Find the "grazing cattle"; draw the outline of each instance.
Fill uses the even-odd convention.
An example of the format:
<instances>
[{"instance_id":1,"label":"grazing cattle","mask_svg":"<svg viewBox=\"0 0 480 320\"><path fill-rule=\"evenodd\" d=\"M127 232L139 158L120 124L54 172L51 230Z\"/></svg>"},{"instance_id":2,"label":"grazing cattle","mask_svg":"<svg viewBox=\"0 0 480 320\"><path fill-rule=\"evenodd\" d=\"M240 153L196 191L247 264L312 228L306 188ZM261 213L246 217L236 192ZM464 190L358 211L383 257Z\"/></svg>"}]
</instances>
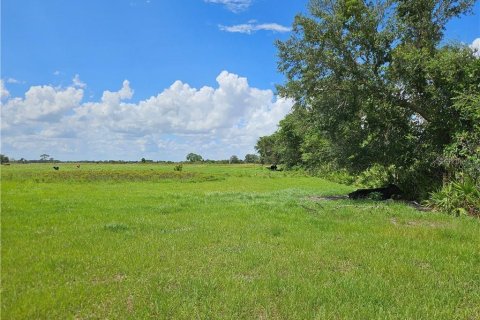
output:
<instances>
[{"instance_id":1,"label":"grazing cattle","mask_svg":"<svg viewBox=\"0 0 480 320\"><path fill-rule=\"evenodd\" d=\"M401 196L402 192L399 187L394 184L390 184L386 187L382 188L360 189L348 194L349 199L361 199L374 198L376 194L380 200L386 200L391 198L394 196Z\"/></svg>"},{"instance_id":2,"label":"grazing cattle","mask_svg":"<svg viewBox=\"0 0 480 320\"><path fill-rule=\"evenodd\" d=\"M58 166L54 166L53 169L55 170L59 170L59 167Z\"/></svg>"}]
</instances>

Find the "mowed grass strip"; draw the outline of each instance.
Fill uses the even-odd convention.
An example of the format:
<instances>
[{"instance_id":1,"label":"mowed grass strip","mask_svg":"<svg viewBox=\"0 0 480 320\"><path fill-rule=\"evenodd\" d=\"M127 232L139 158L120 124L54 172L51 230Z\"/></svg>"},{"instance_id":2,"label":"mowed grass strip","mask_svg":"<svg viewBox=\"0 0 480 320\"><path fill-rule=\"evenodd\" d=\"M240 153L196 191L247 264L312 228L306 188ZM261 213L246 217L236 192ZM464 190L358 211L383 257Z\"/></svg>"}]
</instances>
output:
<instances>
[{"instance_id":1,"label":"mowed grass strip","mask_svg":"<svg viewBox=\"0 0 480 320\"><path fill-rule=\"evenodd\" d=\"M45 165L13 165L2 169L2 319L136 319L140 318L215 319L478 319L480 313L480 222L472 218L454 218L443 214L419 212L401 203L363 201L313 201L313 196L349 193L352 188L309 177L283 172L270 172L259 166L203 166L185 165L181 175L193 174L189 179L147 179L130 181L118 178L118 174L143 176L173 172L173 166L145 165L83 165L79 168L62 166L58 173ZM36 180L36 175L58 174L62 171L73 171L69 179ZM102 173L102 179L88 180L82 178L82 171Z\"/></svg>"}]
</instances>

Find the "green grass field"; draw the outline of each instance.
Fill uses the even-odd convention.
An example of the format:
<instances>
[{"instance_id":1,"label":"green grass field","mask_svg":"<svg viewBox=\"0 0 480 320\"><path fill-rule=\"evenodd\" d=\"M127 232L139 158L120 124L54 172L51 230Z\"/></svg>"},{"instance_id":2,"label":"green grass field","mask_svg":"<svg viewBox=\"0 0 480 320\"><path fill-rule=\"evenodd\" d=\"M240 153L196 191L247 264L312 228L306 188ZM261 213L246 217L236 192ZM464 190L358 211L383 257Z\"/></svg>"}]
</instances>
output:
<instances>
[{"instance_id":1,"label":"green grass field","mask_svg":"<svg viewBox=\"0 0 480 320\"><path fill-rule=\"evenodd\" d=\"M284 172L270 172L260 166L238 165L184 165L182 172L174 172L173 165L86 165L60 164L60 171L54 171L50 165L4 165L1 174L1 313L1 319L398 319L480 319L480 220L472 218L455 218L444 214L417 211L403 203L363 201L318 201L319 196L349 193L354 188L299 174Z\"/></svg>"}]
</instances>

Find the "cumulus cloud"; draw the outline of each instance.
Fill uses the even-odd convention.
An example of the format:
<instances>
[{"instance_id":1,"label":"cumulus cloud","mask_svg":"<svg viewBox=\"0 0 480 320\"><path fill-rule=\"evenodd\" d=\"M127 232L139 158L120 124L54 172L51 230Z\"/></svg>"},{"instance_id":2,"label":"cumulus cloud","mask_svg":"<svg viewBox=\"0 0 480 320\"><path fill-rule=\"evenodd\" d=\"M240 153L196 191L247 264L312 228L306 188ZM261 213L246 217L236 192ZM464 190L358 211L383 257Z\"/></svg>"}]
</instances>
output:
<instances>
[{"instance_id":1,"label":"cumulus cloud","mask_svg":"<svg viewBox=\"0 0 480 320\"><path fill-rule=\"evenodd\" d=\"M474 51L474 55L477 57L480 57L480 38L477 38L473 40L472 44L469 45L470 48Z\"/></svg>"},{"instance_id":2,"label":"cumulus cloud","mask_svg":"<svg viewBox=\"0 0 480 320\"><path fill-rule=\"evenodd\" d=\"M291 31L290 27L286 27L276 23L267 23L259 24L252 21L245 24L241 24L229 26L219 25L219 29L227 32L238 33L251 34L259 30L278 32L282 33Z\"/></svg>"},{"instance_id":3,"label":"cumulus cloud","mask_svg":"<svg viewBox=\"0 0 480 320\"><path fill-rule=\"evenodd\" d=\"M205 0L205 2L210 3L220 4L224 5L227 9L235 13L238 13L244 11L249 8L252 2L252 0Z\"/></svg>"},{"instance_id":4,"label":"cumulus cloud","mask_svg":"<svg viewBox=\"0 0 480 320\"><path fill-rule=\"evenodd\" d=\"M122 100L131 99L133 95L133 90L130 88L129 81L124 79L122 87L119 91L115 92L108 91L104 91L101 100L105 103L111 105L117 104Z\"/></svg>"},{"instance_id":5,"label":"cumulus cloud","mask_svg":"<svg viewBox=\"0 0 480 320\"><path fill-rule=\"evenodd\" d=\"M0 79L0 98L2 99L7 98L10 94L8 90L6 88L4 84L4 81Z\"/></svg>"},{"instance_id":6,"label":"cumulus cloud","mask_svg":"<svg viewBox=\"0 0 480 320\"><path fill-rule=\"evenodd\" d=\"M4 119L6 124L11 125L21 125L31 121L36 121L53 122L58 120L62 114L79 105L83 97L83 90L70 87L64 89L60 89L49 86L32 86L25 94L25 98L17 98L9 99L2 107L2 125Z\"/></svg>"},{"instance_id":7,"label":"cumulus cloud","mask_svg":"<svg viewBox=\"0 0 480 320\"><path fill-rule=\"evenodd\" d=\"M217 87L206 86L199 88L195 88L181 81L176 81L157 95L135 103L128 103L134 92L126 79L118 91L104 91L100 101L82 102L83 90L74 86L62 89L57 89L49 86L31 87L23 98L8 99L2 111L3 148L14 152L13 156L27 158L29 155L19 154L20 150L37 150L35 154L41 151L54 155L58 158L81 159L136 159L140 156L161 159L182 160L188 152L200 152L205 158L224 159L235 153L241 157L246 153L251 153L258 137L274 132L278 123L291 109L292 102L275 96L271 90L263 90L251 87L246 78L223 70L216 78Z\"/></svg>"}]
</instances>

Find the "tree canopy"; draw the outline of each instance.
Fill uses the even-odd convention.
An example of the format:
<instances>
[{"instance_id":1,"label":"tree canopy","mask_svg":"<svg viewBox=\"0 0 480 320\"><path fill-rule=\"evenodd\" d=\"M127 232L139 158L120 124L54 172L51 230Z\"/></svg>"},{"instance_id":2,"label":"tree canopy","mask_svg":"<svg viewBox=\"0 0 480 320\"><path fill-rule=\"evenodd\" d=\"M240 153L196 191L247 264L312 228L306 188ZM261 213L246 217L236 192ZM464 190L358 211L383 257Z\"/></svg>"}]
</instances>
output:
<instances>
[{"instance_id":1,"label":"tree canopy","mask_svg":"<svg viewBox=\"0 0 480 320\"><path fill-rule=\"evenodd\" d=\"M394 0L390 1L334 0L312 0L309 5L309 15L296 15L291 38L285 41L278 41L279 69L286 77L286 83L277 87L280 95L293 99L295 103L293 110L279 125L279 129L273 135L259 138L256 148L263 162L281 162L288 166L300 165L310 168L317 168L327 164L331 167L342 168L354 173L360 173L376 165L395 168L391 179L408 187L414 197L422 197L433 188L441 184L446 175L455 175L445 161L447 157L456 157L453 145L462 145L471 158L479 150L480 84L480 59L465 45L442 45L443 33L449 20L469 12L474 0Z\"/></svg>"},{"instance_id":2,"label":"tree canopy","mask_svg":"<svg viewBox=\"0 0 480 320\"><path fill-rule=\"evenodd\" d=\"M186 160L192 162L198 162L203 161L203 160L202 156L194 153L190 153L186 156Z\"/></svg>"}]
</instances>

